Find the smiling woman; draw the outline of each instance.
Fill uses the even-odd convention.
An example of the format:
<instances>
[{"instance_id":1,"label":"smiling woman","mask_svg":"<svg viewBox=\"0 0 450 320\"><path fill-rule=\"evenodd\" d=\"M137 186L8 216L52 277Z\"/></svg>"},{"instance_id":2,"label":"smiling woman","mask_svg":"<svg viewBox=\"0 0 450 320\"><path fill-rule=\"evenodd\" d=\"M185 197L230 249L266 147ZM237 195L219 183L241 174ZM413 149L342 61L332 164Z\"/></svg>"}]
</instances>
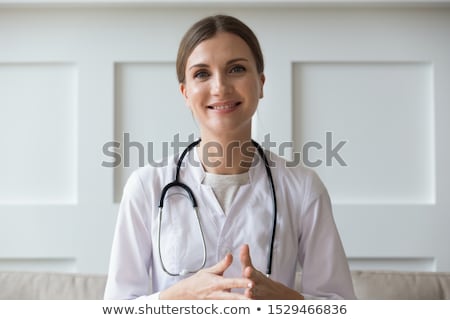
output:
<instances>
[{"instance_id":1,"label":"smiling woman","mask_svg":"<svg viewBox=\"0 0 450 320\"><path fill-rule=\"evenodd\" d=\"M355 295L345 253L334 221L328 192L318 176L312 170L299 166L291 168L283 158L264 150L251 138L252 118L262 97L265 80L263 58L257 38L243 22L231 16L218 15L201 19L188 30L181 42L178 54L177 69L180 91L199 125L201 138L191 144L179 155L174 155L165 168L148 166L139 169L131 175L124 190L113 245L105 298L121 299L140 298L183 299L301 299L306 298L354 299ZM295 275L299 266L302 270L302 287L298 292L295 287ZM189 158L199 161L202 166L193 166ZM151 281L152 292L147 291Z\"/></svg>"},{"instance_id":2,"label":"smiling woman","mask_svg":"<svg viewBox=\"0 0 450 320\"><path fill-rule=\"evenodd\" d=\"M185 81L180 84L180 88L187 104L193 112L195 119L199 122L202 140L202 144L206 145L209 141L218 141L222 146L234 141L248 141L251 134L251 120L257 108L258 101L263 95L264 74L258 70L254 56L250 48L242 38L229 32L221 32L213 37L200 43L191 53L187 59ZM218 159L222 165L206 171L221 174L231 174L242 173L243 168L238 165L241 161L241 152L239 148L235 148L231 158L236 162L230 167L224 159ZM200 157L208 156L202 153L202 148L200 148Z\"/></svg>"}]
</instances>

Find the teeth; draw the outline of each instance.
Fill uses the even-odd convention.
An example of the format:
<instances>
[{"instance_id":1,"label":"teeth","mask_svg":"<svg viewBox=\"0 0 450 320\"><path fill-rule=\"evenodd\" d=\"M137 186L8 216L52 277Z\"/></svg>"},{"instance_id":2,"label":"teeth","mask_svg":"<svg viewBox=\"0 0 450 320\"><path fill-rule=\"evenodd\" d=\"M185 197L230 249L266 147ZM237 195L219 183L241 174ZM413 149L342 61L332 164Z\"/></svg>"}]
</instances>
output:
<instances>
[{"instance_id":1,"label":"teeth","mask_svg":"<svg viewBox=\"0 0 450 320\"><path fill-rule=\"evenodd\" d=\"M216 110L222 110L229 109L234 107L234 105L222 105L218 106L212 106L210 107Z\"/></svg>"}]
</instances>

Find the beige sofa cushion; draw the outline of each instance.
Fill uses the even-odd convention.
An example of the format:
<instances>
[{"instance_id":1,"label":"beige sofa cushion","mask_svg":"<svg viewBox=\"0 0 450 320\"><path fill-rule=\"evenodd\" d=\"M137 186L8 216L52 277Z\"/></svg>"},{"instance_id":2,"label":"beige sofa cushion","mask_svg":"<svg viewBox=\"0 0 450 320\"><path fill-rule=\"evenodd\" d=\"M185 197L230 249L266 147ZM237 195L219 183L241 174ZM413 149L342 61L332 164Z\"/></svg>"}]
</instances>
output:
<instances>
[{"instance_id":1,"label":"beige sofa cushion","mask_svg":"<svg viewBox=\"0 0 450 320\"><path fill-rule=\"evenodd\" d=\"M450 299L450 273L442 272L407 272L385 271L353 271L352 275L356 296L360 299L411 300L416 299L427 300L446 299Z\"/></svg>"},{"instance_id":2,"label":"beige sofa cushion","mask_svg":"<svg viewBox=\"0 0 450 320\"><path fill-rule=\"evenodd\" d=\"M48 300L91 300L102 299L106 281L106 276L99 275L74 274L35 272L0 272L0 299L29 300L41 299Z\"/></svg>"},{"instance_id":3,"label":"beige sofa cushion","mask_svg":"<svg viewBox=\"0 0 450 320\"><path fill-rule=\"evenodd\" d=\"M0 299L49 299L71 300L82 299L86 300L97 299L102 299L106 281L106 275L98 275L27 272L0 272ZM401 299L405 300L414 299L430 300L435 299L450 299L450 273L424 272L367 271L351 271L356 294L359 299L384 299L388 300ZM299 289L300 280L296 284Z\"/></svg>"}]
</instances>

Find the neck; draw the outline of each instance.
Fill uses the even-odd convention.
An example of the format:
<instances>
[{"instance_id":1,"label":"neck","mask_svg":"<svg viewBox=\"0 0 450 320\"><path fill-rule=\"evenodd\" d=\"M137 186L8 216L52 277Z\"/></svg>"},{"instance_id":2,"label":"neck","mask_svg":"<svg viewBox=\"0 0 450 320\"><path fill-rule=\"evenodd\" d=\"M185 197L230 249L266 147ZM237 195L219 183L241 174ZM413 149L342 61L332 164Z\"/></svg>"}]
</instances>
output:
<instances>
[{"instance_id":1,"label":"neck","mask_svg":"<svg viewBox=\"0 0 450 320\"><path fill-rule=\"evenodd\" d=\"M243 138L241 137L227 137L223 136L217 137L203 136L199 148L199 155L205 171L217 174L236 174L243 173L248 171L253 162L253 157L256 150L252 143L250 135Z\"/></svg>"}]
</instances>

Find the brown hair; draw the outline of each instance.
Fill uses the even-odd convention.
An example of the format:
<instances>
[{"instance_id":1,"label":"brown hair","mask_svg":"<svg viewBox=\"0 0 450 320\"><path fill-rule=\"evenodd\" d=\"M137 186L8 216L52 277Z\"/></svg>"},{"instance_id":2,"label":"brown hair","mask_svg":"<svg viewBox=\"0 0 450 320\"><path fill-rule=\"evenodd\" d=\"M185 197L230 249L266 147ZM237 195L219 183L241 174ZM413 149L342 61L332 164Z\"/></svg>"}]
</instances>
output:
<instances>
[{"instance_id":1,"label":"brown hair","mask_svg":"<svg viewBox=\"0 0 450 320\"><path fill-rule=\"evenodd\" d=\"M261 74L264 70L264 64L263 57L259 42L256 36L250 28L240 20L231 16L223 15L217 15L204 18L196 22L184 35L180 43L177 56L176 66L176 70L179 83L184 83L185 79L185 74L187 59L198 44L205 40L210 39L220 32L228 32L237 35L245 41L249 47L255 59L257 70Z\"/></svg>"}]
</instances>

